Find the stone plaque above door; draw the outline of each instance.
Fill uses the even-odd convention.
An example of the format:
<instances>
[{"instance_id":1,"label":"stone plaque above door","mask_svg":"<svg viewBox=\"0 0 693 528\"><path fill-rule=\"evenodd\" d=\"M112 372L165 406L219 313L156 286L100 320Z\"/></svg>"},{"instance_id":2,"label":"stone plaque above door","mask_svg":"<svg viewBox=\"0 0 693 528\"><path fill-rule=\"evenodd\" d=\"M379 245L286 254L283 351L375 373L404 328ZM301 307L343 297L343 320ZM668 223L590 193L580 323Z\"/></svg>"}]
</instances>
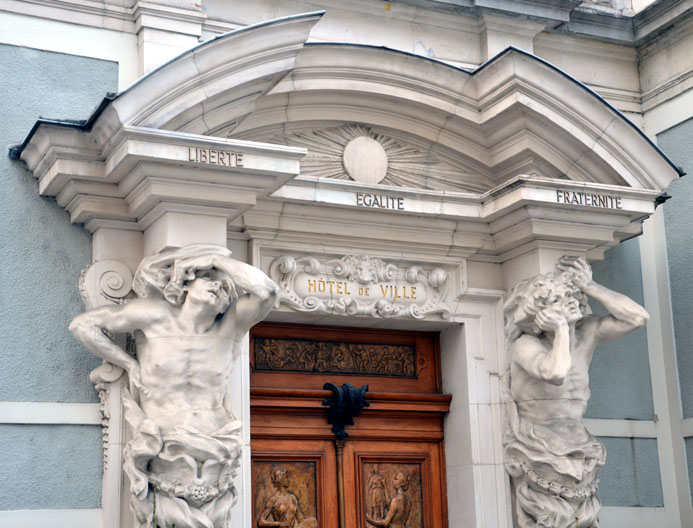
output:
<instances>
[{"instance_id":1,"label":"stone plaque above door","mask_svg":"<svg viewBox=\"0 0 693 528\"><path fill-rule=\"evenodd\" d=\"M269 266L269 274L281 289L279 302L297 311L390 318L419 318L434 316L445 319L451 315L451 304L454 299L452 271L458 271L440 267L390 261L365 255L347 255L334 257L281 255L275 258Z\"/></svg>"}]
</instances>

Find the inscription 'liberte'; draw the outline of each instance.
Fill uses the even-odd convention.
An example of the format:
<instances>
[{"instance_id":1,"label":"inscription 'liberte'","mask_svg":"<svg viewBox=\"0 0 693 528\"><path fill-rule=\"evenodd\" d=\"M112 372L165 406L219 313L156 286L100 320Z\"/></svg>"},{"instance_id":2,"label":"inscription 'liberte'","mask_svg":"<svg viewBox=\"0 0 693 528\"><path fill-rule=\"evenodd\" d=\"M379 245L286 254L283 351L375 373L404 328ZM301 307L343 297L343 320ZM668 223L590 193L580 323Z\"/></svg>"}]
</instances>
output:
<instances>
[{"instance_id":1,"label":"inscription 'liberte'","mask_svg":"<svg viewBox=\"0 0 693 528\"><path fill-rule=\"evenodd\" d=\"M340 295L352 295L352 290L359 296L365 297L380 296L383 298L416 300L416 286L393 285L361 286L355 286L343 281L338 281L318 279L308 279L307 284L309 293L326 293Z\"/></svg>"},{"instance_id":2,"label":"inscription 'liberte'","mask_svg":"<svg viewBox=\"0 0 693 528\"><path fill-rule=\"evenodd\" d=\"M189 161L216 165L242 167L243 165L243 153L234 152L214 149L198 148L189 147Z\"/></svg>"},{"instance_id":3,"label":"inscription 'liberte'","mask_svg":"<svg viewBox=\"0 0 693 528\"><path fill-rule=\"evenodd\" d=\"M404 210L404 198L387 195L366 193L357 192L356 195L356 204L360 206L380 208L385 209Z\"/></svg>"},{"instance_id":4,"label":"inscription 'liberte'","mask_svg":"<svg viewBox=\"0 0 693 528\"><path fill-rule=\"evenodd\" d=\"M592 193L576 191L556 190L556 199L558 203L584 205L596 207L616 209L622 209L621 197Z\"/></svg>"}]
</instances>

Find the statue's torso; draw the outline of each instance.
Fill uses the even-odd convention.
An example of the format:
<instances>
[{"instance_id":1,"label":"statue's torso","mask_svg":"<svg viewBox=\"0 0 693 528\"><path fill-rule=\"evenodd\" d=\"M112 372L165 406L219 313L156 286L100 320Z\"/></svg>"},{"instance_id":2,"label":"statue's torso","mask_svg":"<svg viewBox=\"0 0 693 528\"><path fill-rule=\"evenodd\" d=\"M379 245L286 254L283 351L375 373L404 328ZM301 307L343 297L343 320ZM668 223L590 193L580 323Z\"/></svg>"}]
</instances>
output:
<instances>
[{"instance_id":1,"label":"statue's torso","mask_svg":"<svg viewBox=\"0 0 693 528\"><path fill-rule=\"evenodd\" d=\"M234 358L240 355L241 343L226 331L217 323L202 335L187 335L171 320L146 329L146 335L138 331L137 354L140 365L142 382L149 394L140 394L140 403L147 416L155 421L160 427L168 429L181 425L189 426L204 432L211 432L227 424L233 418L224 407L224 399L227 395Z\"/></svg>"},{"instance_id":2,"label":"statue's torso","mask_svg":"<svg viewBox=\"0 0 693 528\"><path fill-rule=\"evenodd\" d=\"M561 384L555 385L533 376L514 361L511 362L511 391L513 398L517 404L519 414L535 423L550 422L557 416L582 421L590 395L589 382L589 367L596 344L591 325L576 330L571 343L571 364L567 374ZM551 349L552 343L547 340L542 340L546 350L547 355Z\"/></svg>"}]
</instances>

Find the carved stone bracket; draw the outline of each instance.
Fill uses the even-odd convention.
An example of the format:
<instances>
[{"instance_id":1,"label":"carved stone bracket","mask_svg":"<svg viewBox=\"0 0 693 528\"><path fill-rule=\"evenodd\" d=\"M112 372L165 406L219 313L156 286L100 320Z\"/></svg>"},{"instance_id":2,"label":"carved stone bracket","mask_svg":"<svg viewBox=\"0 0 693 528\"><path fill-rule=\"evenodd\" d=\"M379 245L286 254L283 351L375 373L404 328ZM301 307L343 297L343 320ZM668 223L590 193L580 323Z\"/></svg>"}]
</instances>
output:
<instances>
[{"instance_id":1,"label":"carved stone bracket","mask_svg":"<svg viewBox=\"0 0 693 528\"><path fill-rule=\"evenodd\" d=\"M80 294L86 309L90 310L103 306L123 303L130 294L133 278L132 274L127 266L119 261L111 260L102 260L92 264L82 271L79 284ZM102 438L104 449L103 462L105 471L107 471L112 458L120 458L120 446L117 438L120 434L121 411L120 406L120 387L115 384L123 377L124 369L104 361L102 365L93 370L90 374L90 380L99 394L102 431ZM128 334L121 345L134 356L134 339ZM114 425L117 429L116 443L111 442ZM119 464L116 464L118 475L120 471ZM116 336L108 335L112 340ZM113 395L114 390L118 393Z\"/></svg>"},{"instance_id":2,"label":"carved stone bracket","mask_svg":"<svg viewBox=\"0 0 693 528\"><path fill-rule=\"evenodd\" d=\"M320 259L312 256L297 257L286 255L275 258L270 266L270 276L281 288L280 301L299 311L395 318L421 318L435 314L443 318L449 317L451 313L448 303L451 287L450 273L442 268L427 270L417 265L403 266L365 255L348 255L337 258Z\"/></svg>"}]
</instances>

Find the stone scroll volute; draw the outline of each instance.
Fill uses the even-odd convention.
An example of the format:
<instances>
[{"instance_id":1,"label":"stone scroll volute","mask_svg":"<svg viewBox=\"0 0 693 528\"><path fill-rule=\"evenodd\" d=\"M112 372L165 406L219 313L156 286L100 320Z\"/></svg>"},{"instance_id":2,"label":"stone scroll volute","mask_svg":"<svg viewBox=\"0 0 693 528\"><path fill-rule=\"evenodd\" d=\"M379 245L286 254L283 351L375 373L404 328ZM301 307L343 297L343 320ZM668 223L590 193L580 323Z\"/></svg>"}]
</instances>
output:
<instances>
[{"instance_id":1,"label":"stone scroll volute","mask_svg":"<svg viewBox=\"0 0 693 528\"><path fill-rule=\"evenodd\" d=\"M588 370L595 347L601 342L622 337L645 325L648 319L648 313L631 299L594 282L591 267L582 258L564 257L558 262L556 272L533 277L518 284L509 292L504 308L507 352L509 359L507 416L503 443L505 466L510 477L515 496L514 514L518 528L550 527L555 528L597 528L599 520L600 502L597 496L599 473L605 462L606 450L600 441L586 430L583 420L590 393ZM588 296L602 304L610 314L605 317L593 316L587 301Z\"/></svg>"},{"instance_id":2,"label":"stone scroll volute","mask_svg":"<svg viewBox=\"0 0 693 528\"><path fill-rule=\"evenodd\" d=\"M143 259L131 282L135 297L114 305L113 291L126 294L130 289L128 277L122 282L108 271L87 272L82 283L84 293L94 284L108 287L107 294L90 292L85 298L105 301L92 303L89 310L72 320L70 330L90 351L104 360L104 365L92 372L92 380L99 388L126 373L126 382L120 385L118 393L131 438L122 452L122 466L129 485L130 501L136 528L198 528L228 528L232 525L231 511L238 498L233 481L240 464L242 445L242 423L233 416L230 395L231 376L236 362L240 359L243 338L251 326L264 319L276 301L278 288L265 274L256 268L230 258L231 252L225 247L199 244L164 252ZM136 347L132 340L120 341L117 335L136 334Z\"/></svg>"}]
</instances>

